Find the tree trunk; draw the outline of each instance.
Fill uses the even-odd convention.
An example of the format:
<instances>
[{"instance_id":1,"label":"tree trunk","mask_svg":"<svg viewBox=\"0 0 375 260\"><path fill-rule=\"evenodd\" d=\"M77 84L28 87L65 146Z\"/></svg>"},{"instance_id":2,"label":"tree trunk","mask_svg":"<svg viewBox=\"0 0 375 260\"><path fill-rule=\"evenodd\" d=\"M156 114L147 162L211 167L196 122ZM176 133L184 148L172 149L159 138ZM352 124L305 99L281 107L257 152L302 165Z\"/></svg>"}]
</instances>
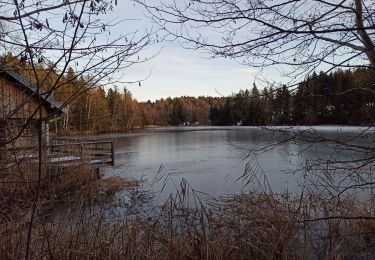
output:
<instances>
[{"instance_id":1,"label":"tree trunk","mask_svg":"<svg viewBox=\"0 0 375 260\"><path fill-rule=\"evenodd\" d=\"M356 19L355 21L357 29L357 32L359 35L365 48L365 53L369 60L372 68L375 69L375 54L374 45L371 39L368 34L364 28L363 20L363 16L362 1L360 0L355 0Z\"/></svg>"}]
</instances>

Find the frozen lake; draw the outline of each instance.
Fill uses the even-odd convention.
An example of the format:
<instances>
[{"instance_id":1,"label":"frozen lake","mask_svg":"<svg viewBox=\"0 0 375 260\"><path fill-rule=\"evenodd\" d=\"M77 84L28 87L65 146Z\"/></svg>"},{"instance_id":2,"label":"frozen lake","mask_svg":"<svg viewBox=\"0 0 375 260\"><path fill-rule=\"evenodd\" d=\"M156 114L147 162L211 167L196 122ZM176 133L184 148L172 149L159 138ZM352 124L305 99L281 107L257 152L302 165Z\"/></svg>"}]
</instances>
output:
<instances>
[{"instance_id":1,"label":"frozen lake","mask_svg":"<svg viewBox=\"0 0 375 260\"><path fill-rule=\"evenodd\" d=\"M277 131L287 129L283 127L276 128L272 131L254 127L169 127L143 130L135 133L125 134L101 135L96 138L113 139L115 143L116 161L116 167L101 169L104 174L121 176L144 180L145 186L159 196L159 199L165 199L170 193L174 193L179 187L181 180L185 179L195 190L213 195L238 193L255 189L262 190L265 186L270 188L273 192L281 193L286 191L294 192L304 183L310 183L316 181L316 171L306 171L306 166L312 166L318 159L322 162L337 160L355 160L364 156L361 152L345 150L341 145L328 141L314 145L309 136L307 142L301 141L284 142L293 134L285 135ZM315 138L321 137L375 147L374 129L355 127L313 127ZM308 127L288 129L289 133L305 131ZM362 134L362 138L357 138L358 133ZM246 177L240 178L246 172Z\"/></svg>"}]
</instances>

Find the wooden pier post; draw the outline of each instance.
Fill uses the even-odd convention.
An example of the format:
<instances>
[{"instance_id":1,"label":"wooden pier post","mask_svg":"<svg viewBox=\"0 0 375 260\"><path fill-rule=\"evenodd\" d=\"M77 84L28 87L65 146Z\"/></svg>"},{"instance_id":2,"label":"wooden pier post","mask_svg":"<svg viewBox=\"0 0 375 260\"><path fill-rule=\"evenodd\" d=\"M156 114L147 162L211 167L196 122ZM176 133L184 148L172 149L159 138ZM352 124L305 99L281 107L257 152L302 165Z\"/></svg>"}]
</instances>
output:
<instances>
[{"instance_id":1,"label":"wooden pier post","mask_svg":"<svg viewBox=\"0 0 375 260\"><path fill-rule=\"evenodd\" d=\"M115 142L111 141L111 156L112 160L111 165L114 166L115 162L115 158L114 147L114 143Z\"/></svg>"}]
</instances>

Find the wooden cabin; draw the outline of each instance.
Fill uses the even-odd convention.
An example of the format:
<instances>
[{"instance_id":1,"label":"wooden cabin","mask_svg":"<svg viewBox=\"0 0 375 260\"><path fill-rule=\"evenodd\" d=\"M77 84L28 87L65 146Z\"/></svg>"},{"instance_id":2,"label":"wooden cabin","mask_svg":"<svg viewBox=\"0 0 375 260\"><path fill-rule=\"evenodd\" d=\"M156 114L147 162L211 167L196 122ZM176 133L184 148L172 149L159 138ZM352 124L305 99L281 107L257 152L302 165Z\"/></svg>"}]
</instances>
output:
<instances>
[{"instance_id":1,"label":"wooden cabin","mask_svg":"<svg viewBox=\"0 0 375 260\"><path fill-rule=\"evenodd\" d=\"M36 89L33 85L17 72L10 69L0 68L0 148L12 149L34 147L38 144L38 134L41 124L42 142L45 146L49 144L49 123L61 117L66 111L52 96L47 93L38 94Z\"/></svg>"},{"instance_id":2,"label":"wooden cabin","mask_svg":"<svg viewBox=\"0 0 375 260\"><path fill-rule=\"evenodd\" d=\"M32 162L39 158L38 152L39 136L41 137L42 145L44 149L42 161L63 167L85 163L96 167L114 165L114 150L113 141L83 141L73 142L69 141L62 144L50 144L49 129L49 123L59 119L67 110L62 107L49 93L42 93L38 94L36 88L16 71L2 68L0 68L0 175L3 170L18 165L20 161L28 161Z\"/></svg>"}]
</instances>

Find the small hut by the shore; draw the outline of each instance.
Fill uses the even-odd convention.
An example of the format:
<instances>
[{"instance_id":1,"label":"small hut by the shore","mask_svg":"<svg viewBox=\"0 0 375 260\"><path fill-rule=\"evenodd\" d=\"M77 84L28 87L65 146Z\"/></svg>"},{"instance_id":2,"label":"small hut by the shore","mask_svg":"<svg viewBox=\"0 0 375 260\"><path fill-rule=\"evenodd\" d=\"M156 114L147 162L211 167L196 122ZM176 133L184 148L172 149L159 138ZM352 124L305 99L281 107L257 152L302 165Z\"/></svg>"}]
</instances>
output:
<instances>
[{"instance_id":1,"label":"small hut by the shore","mask_svg":"<svg viewBox=\"0 0 375 260\"><path fill-rule=\"evenodd\" d=\"M2 150L7 149L26 149L29 147L34 147L38 144L39 132L41 134L42 145L49 145L49 123L60 118L66 111L49 93L42 93L38 94L37 89L27 80L17 72L13 70L5 68L0 68L0 147Z\"/></svg>"}]
</instances>

